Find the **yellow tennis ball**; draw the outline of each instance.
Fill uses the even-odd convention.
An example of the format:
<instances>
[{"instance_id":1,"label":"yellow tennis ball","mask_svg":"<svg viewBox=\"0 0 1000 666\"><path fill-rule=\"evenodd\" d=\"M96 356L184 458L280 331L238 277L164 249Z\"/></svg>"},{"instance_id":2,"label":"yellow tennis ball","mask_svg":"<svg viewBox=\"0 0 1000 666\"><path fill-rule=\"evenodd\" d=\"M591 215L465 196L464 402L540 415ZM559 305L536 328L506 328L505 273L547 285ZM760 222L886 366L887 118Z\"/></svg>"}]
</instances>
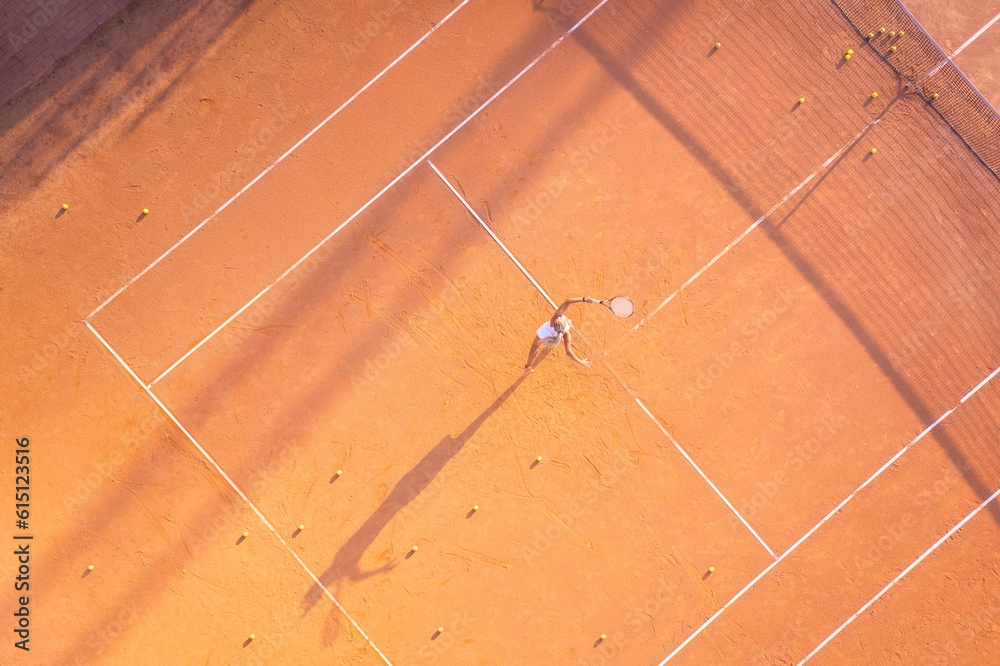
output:
<instances>
[{"instance_id":1,"label":"yellow tennis ball","mask_svg":"<svg viewBox=\"0 0 1000 666\"><path fill-rule=\"evenodd\" d=\"M717 49L721 48L721 43L716 43L715 45L715 49Z\"/></svg>"},{"instance_id":2,"label":"yellow tennis ball","mask_svg":"<svg viewBox=\"0 0 1000 666\"><path fill-rule=\"evenodd\" d=\"M882 34L883 34L886 32L886 28L883 27L879 29L879 33Z\"/></svg>"},{"instance_id":3,"label":"yellow tennis ball","mask_svg":"<svg viewBox=\"0 0 1000 666\"><path fill-rule=\"evenodd\" d=\"M341 472L343 471L338 469L335 474L337 476L341 476L343 472Z\"/></svg>"},{"instance_id":4,"label":"yellow tennis ball","mask_svg":"<svg viewBox=\"0 0 1000 666\"><path fill-rule=\"evenodd\" d=\"M932 99L936 100L939 98L939 94L938 93L934 93L931 97Z\"/></svg>"},{"instance_id":5,"label":"yellow tennis ball","mask_svg":"<svg viewBox=\"0 0 1000 666\"><path fill-rule=\"evenodd\" d=\"M88 568L89 571L93 571L95 569L94 565L89 565Z\"/></svg>"},{"instance_id":6,"label":"yellow tennis ball","mask_svg":"<svg viewBox=\"0 0 1000 666\"><path fill-rule=\"evenodd\" d=\"M848 49L847 54L849 55L853 55L854 52L853 49Z\"/></svg>"},{"instance_id":7,"label":"yellow tennis ball","mask_svg":"<svg viewBox=\"0 0 1000 666\"><path fill-rule=\"evenodd\" d=\"M414 545L412 548L413 553L414 552L418 551L418 546Z\"/></svg>"},{"instance_id":8,"label":"yellow tennis ball","mask_svg":"<svg viewBox=\"0 0 1000 666\"><path fill-rule=\"evenodd\" d=\"M904 31L900 30L897 34L898 37L902 37L905 35Z\"/></svg>"},{"instance_id":9,"label":"yellow tennis ball","mask_svg":"<svg viewBox=\"0 0 1000 666\"><path fill-rule=\"evenodd\" d=\"M255 639L255 634L250 634L249 638L252 640Z\"/></svg>"},{"instance_id":10,"label":"yellow tennis ball","mask_svg":"<svg viewBox=\"0 0 1000 666\"><path fill-rule=\"evenodd\" d=\"M247 537L249 536L249 532L248 531L244 531L242 535L243 537Z\"/></svg>"},{"instance_id":11,"label":"yellow tennis ball","mask_svg":"<svg viewBox=\"0 0 1000 666\"><path fill-rule=\"evenodd\" d=\"M713 567L709 567L708 570L711 574L712 573L715 571L714 565Z\"/></svg>"},{"instance_id":12,"label":"yellow tennis ball","mask_svg":"<svg viewBox=\"0 0 1000 666\"><path fill-rule=\"evenodd\" d=\"M869 33L867 36L868 39L870 40L874 38L874 33Z\"/></svg>"},{"instance_id":13,"label":"yellow tennis ball","mask_svg":"<svg viewBox=\"0 0 1000 666\"><path fill-rule=\"evenodd\" d=\"M142 211L142 212L144 215L148 215L149 213L149 209L145 208Z\"/></svg>"},{"instance_id":14,"label":"yellow tennis ball","mask_svg":"<svg viewBox=\"0 0 1000 666\"><path fill-rule=\"evenodd\" d=\"M477 511L479 510L479 506L477 505L475 505L472 507L473 511Z\"/></svg>"},{"instance_id":15,"label":"yellow tennis ball","mask_svg":"<svg viewBox=\"0 0 1000 666\"><path fill-rule=\"evenodd\" d=\"M602 634L601 633L600 638L602 641L606 639L606 634Z\"/></svg>"},{"instance_id":16,"label":"yellow tennis ball","mask_svg":"<svg viewBox=\"0 0 1000 666\"><path fill-rule=\"evenodd\" d=\"M852 57L851 54L846 54L844 57L845 60L849 61L851 58Z\"/></svg>"},{"instance_id":17,"label":"yellow tennis ball","mask_svg":"<svg viewBox=\"0 0 1000 666\"><path fill-rule=\"evenodd\" d=\"M872 148L869 153L873 155L877 153L877 149L876 148Z\"/></svg>"},{"instance_id":18,"label":"yellow tennis ball","mask_svg":"<svg viewBox=\"0 0 1000 666\"><path fill-rule=\"evenodd\" d=\"M62 203L62 209L64 210L68 210L69 206L69 205L64 203L63 205Z\"/></svg>"},{"instance_id":19,"label":"yellow tennis ball","mask_svg":"<svg viewBox=\"0 0 1000 666\"><path fill-rule=\"evenodd\" d=\"M299 530L304 530L305 526L304 524L300 524L298 527Z\"/></svg>"},{"instance_id":20,"label":"yellow tennis ball","mask_svg":"<svg viewBox=\"0 0 1000 666\"><path fill-rule=\"evenodd\" d=\"M798 100L799 105L800 104L802 104L805 102L805 98L801 98L801 96Z\"/></svg>"},{"instance_id":21,"label":"yellow tennis ball","mask_svg":"<svg viewBox=\"0 0 1000 666\"><path fill-rule=\"evenodd\" d=\"M873 92L871 95L871 98L874 99L878 97L878 93L877 92Z\"/></svg>"},{"instance_id":22,"label":"yellow tennis ball","mask_svg":"<svg viewBox=\"0 0 1000 666\"><path fill-rule=\"evenodd\" d=\"M894 37L896 36L896 32L894 31L890 31L890 37Z\"/></svg>"},{"instance_id":23,"label":"yellow tennis ball","mask_svg":"<svg viewBox=\"0 0 1000 666\"><path fill-rule=\"evenodd\" d=\"M898 48L894 45L890 47L890 51L895 52L897 49Z\"/></svg>"},{"instance_id":24,"label":"yellow tennis ball","mask_svg":"<svg viewBox=\"0 0 1000 666\"><path fill-rule=\"evenodd\" d=\"M537 456L536 461L538 462L542 462L543 458L542 456Z\"/></svg>"}]
</instances>

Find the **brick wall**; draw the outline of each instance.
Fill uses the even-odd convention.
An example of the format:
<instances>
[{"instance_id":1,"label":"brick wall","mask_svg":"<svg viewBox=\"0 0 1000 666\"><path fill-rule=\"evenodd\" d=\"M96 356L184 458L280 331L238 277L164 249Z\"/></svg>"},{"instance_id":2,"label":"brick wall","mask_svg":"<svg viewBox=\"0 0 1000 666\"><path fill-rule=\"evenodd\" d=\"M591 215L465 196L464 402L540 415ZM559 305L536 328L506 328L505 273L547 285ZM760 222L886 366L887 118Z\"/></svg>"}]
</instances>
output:
<instances>
[{"instance_id":1,"label":"brick wall","mask_svg":"<svg viewBox=\"0 0 1000 666\"><path fill-rule=\"evenodd\" d=\"M0 5L0 104L4 103L39 76L49 70L58 58L66 53L91 33L102 23L128 4L129 0L1 0Z\"/></svg>"}]
</instances>

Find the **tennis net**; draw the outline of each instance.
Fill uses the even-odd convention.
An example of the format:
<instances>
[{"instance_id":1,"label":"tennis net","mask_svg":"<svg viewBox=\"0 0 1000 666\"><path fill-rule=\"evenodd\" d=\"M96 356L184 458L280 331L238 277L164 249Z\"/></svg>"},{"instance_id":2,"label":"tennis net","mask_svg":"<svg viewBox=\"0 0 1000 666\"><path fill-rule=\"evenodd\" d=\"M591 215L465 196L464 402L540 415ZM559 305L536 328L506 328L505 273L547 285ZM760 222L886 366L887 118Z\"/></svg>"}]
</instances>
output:
<instances>
[{"instance_id":1,"label":"tennis net","mask_svg":"<svg viewBox=\"0 0 1000 666\"><path fill-rule=\"evenodd\" d=\"M898 0L832 0L852 25L890 67L913 85L916 90L937 112L994 175L1000 180L1000 115L955 65L933 39Z\"/></svg>"}]
</instances>

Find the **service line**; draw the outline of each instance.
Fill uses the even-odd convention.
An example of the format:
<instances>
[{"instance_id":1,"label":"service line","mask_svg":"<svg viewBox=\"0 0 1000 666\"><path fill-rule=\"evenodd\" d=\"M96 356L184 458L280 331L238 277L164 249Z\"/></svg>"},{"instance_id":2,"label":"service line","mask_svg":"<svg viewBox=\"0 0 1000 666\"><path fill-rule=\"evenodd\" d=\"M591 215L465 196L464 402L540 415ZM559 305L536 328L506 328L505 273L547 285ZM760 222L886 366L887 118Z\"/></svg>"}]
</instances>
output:
<instances>
[{"instance_id":1,"label":"service line","mask_svg":"<svg viewBox=\"0 0 1000 666\"><path fill-rule=\"evenodd\" d=\"M725 255L785 203L849 148L856 143L875 125L879 122L880 118L876 118L832 155L818 168L810 174L724 248L712 259L687 280L655 308L628 331L603 354L606 356L616 349L625 339L629 335L635 332L674 299L680 292L686 288Z\"/></svg>"},{"instance_id":2,"label":"service line","mask_svg":"<svg viewBox=\"0 0 1000 666\"><path fill-rule=\"evenodd\" d=\"M354 213L337 227L263 290L226 320L150 383L148 387L153 386L188 357L213 337L238 316L269 291L297 267L323 246L329 240L369 207L411 171L425 160L456 133L531 69L610 0L602 0L598 4L544 51L454 128Z\"/></svg>"},{"instance_id":3,"label":"service line","mask_svg":"<svg viewBox=\"0 0 1000 666\"><path fill-rule=\"evenodd\" d=\"M856 496L860 492L869 485L904 454L965 402L1000 373L999 366L960 400L959 404L948 410L926 428L915 438L898 452L856 489L852 492L812 528L807 532L776 560L768 566L708 619L658 665L663 666L680 652L726 610L789 555L800 545L826 523Z\"/></svg>"},{"instance_id":4,"label":"service line","mask_svg":"<svg viewBox=\"0 0 1000 666\"><path fill-rule=\"evenodd\" d=\"M390 662L335 597L297 554L291 548L272 524L193 436L155 394L144 384L130 367L88 321L82 321L99 341L127 372L143 389L157 405L247 505L314 582L336 606L366 641L388 666L392 666Z\"/></svg>"},{"instance_id":5,"label":"service line","mask_svg":"<svg viewBox=\"0 0 1000 666\"><path fill-rule=\"evenodd\" d=\"M407 55L427 39L471 0L462 0L462 2L436 24L418 40L401 54L340 106L240 190L204 220L185 235L159 257L131 279L88 315L85 319L89 320L146 273L159 263L231 204L311 137L396 65Z\"/></svg>"},{"instance_id":6,"label":"service line","mask_svg":"<svg viewBox=\"0 0 1000 666\"><path fill-rule=\"evenodd\" d=\"M689 454L684 450L672 435L651 412L630 387L629 388L606 359L605 364L616 378L620 384L658 428L662 433L675 447L710 487L771 556L777 561L777 556L774 552L726 497L693 460Z\"/></svg>"},{"instance_id":7,"label":"service line","mask_svg":"<svg viewBox=\"0 0 1000 666\"><path fill-rule=\"evenodd\" d=\"M510 251L483 220L473 207L459 193L448 180L433 163L428 160L428 164L454 195L473 216L514 263L550 304L555 310L557 306L553 300L530 274L527 270L521 263Z\"/></svg>"},{"instance_id":8,"label":"service line","mask_svg":"<svg viewBox=\"0 0 1000 666\"><path fill-rule=\"evenodd\" d=\"M642 410L656 425L662 433L675 447L693 468L703 479L773 558L778 557L723 494L679 444L676 440L653 415L631 388L627 386L616 371L605 358L605 364L628 395L632 397ZM549 303L553 309L557 308L556 304L523 265L503 243L469 203L452 185L449 181L434 164L428 161L428 163L453 194L474 217L514 263L531 283L543 296Z\"/></svg>"}]
</instances>

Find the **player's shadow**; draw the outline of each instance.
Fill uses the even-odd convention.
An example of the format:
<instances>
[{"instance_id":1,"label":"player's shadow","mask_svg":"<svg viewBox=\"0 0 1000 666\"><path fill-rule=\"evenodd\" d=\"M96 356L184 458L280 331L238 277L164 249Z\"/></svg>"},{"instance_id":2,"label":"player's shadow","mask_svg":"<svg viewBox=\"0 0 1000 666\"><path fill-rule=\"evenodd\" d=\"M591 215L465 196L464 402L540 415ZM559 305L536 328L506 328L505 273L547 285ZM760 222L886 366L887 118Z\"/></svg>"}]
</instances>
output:
<instances>
[{"instance_id":1,"label":"player's shadow","mask_svg":"<svg viewBox=\"0 0 1000 666\"><path fill-rule=\"evenodd\" d=\"M341 547L335 555L332 564L318 577L324 587L339 586L346 581L358 581L392 570L398 562L394 561L373 569L361 569L360 563L361 558L377 537L397 513L417 498L451 459L455 457L489 417L498 410L529 375L523 375L516 380L488 407L457 436L447 435L436 445L409 471L399 480L393 489L368 519ZM323 589L318 585L313 585L306 593L303 600L304 611L308 612L323 596ZM551 350L544 350L539 362Z\"/></svg>"}]
</instances>

